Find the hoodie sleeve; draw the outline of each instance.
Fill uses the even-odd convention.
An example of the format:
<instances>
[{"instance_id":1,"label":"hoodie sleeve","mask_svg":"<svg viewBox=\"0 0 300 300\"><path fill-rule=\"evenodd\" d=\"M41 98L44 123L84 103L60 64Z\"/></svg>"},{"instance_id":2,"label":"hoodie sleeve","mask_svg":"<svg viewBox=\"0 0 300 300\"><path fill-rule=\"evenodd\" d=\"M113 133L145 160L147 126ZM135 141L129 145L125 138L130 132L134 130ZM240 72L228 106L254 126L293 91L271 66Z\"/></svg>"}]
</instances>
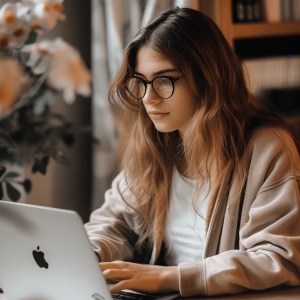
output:
<instances>
[{"instance_id":1,"label":"hoodie sleeve","mask_svg":"<svg viewBox=\"0 0 300 300\"><path fill-rule=\"evenodd\" d=\"M100 258L101 262L105 262L117 260L123 260L130 261L133 257L133 250L136 238L136 235L133 230L134 226L135 212L124 202L123 197L126 201L131 202L134 196L129 189L126 183L125 177L123 171L113 180L111 189L107 190L105 194L105 202L101 207L92 212L89 222L84 225L89 238L96 255Z\"/></svg>"},{"instance_id":2,"label":"hoodie sleeve","mask_svg":"<svg viewBox=\"0 0 300 300\"><path fill-rule=\"evenodd\" d=\"M233 249L208 257L201 261L190 263L179 264L180 282L180 292L183 297L198 295L206 295L211 296L225 294L234 294L249 290L261 290L283 285L294 286L300 286L300 196L299 191L300 181L299 170L300 162L298 152L292 142L285 141L269 130L264 135L257 138L251 149L249 175L246 190L239 233L240 244L239 249Z\"/></svg>"}]
</instances>

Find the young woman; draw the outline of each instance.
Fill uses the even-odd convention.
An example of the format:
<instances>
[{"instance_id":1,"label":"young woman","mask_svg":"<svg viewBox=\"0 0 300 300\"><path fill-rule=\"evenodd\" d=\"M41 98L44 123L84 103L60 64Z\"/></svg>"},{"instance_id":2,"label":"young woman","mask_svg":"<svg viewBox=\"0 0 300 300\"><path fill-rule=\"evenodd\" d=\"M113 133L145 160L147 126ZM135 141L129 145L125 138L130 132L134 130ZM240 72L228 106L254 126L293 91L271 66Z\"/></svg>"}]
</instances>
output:
<instances>
[{"instance_id":1,"label":"young woman","mask_svg":"<svg viewBox=\"0 0 300 300\"><path fill-rule=\"evenodd\" d=\"M213 21L198 11L186 8L177 8L166 11L139 32L125 50L124 62L110 90L109 97L112 104L125 106L130 122L128 145L122 163L122 170L112 183L112 188L106 192L104 205L92 213L90 220L85 226L106 279L118 281L110 290L114 293L126 288L153 293L169 290L179 291L184 296L237 293L250 289L258 290L285 285L293 286L300 285L300 200L299 189L300 173L299 144L292 130L282 119L279 114L271 110L250 92L246 82L243 66Z\"/></svg>"}]
</instances>

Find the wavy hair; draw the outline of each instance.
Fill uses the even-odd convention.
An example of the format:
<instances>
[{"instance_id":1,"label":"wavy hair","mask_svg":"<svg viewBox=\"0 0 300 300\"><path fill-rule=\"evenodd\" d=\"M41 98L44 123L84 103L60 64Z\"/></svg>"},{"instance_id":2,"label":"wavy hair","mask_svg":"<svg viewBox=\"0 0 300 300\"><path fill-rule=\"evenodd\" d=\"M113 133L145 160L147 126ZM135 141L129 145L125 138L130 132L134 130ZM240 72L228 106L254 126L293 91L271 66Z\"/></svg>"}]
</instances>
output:
<instances>
[{"instance_id":1,"label":"wavy hair","mask_svg":"<svg viewBox=\"0 0 300 300\"><path fill-rule=\"evenodd\" d=\"M285 122L280 115L269 108L250 92L242 63L232 49L215 23L203 13L192 9L178 7L164 12L139 32L125 50L123 63L109 91L109 101L116 106L124 106L126 113L124 117L129 124L129 138L121 167L125 174L128 185L136 199L135 204L127 203L135 209L141 219L141 235L138 242L140 246L147 237L153 243L157 235L162 236L164 229L164 222L169 206L173 167L179 165L183 159L188 166L185 176L198 179L193 199L193 207L198 214L199 208L196 204L196 195L204 184L208 183L211 190L211 170L215 161L217 165L217 174L221 174L230 161L239 179L239 188L235 199L239 198L247 171L241 158L252 130L258 126L274 126L287 129L293 137L292 129ZM144 46L150 47L158 53L172 62L176 69L184 75L186 83L192 94L196 110L186 126L185 135L181 138L178 131L165 133L157 131L142 102L130 96L125 90L128 80L134 75L137 52Z\"/></svg>"}]
</instances>

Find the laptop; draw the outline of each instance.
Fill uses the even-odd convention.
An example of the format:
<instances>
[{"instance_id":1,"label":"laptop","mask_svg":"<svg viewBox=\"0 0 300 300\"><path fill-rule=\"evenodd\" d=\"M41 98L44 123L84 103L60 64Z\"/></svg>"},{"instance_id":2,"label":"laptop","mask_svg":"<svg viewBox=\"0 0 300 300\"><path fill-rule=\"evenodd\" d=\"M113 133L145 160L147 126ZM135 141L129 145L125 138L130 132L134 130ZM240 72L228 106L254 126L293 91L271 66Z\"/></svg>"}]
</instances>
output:
<instances>
[{"instance_id":1,"label":"laptop","mask_svg":"<svg viewBox=\"0 0 300 300\"><path fill-rule=\"evenodd\" d=\"M177 292L170 292L158 294L144 294L129 290L124 290L117 294L111 294L87 235L81 217L74 211L18 203L0 201L0 286L3 290L7 299L12 300L109 300L117 299L132 300L144 299L149 300L161 300L174 299L181 295Z\"/></svg>"}]
</instances>

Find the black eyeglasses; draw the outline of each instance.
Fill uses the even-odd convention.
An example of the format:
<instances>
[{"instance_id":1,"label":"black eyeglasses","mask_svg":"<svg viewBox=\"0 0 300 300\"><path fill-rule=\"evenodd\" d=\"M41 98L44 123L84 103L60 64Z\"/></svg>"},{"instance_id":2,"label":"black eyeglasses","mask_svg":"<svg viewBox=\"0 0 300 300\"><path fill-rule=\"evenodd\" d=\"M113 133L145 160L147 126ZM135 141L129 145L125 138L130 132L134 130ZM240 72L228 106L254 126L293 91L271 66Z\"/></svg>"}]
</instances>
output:
<instances>
[{"instance_id":1,"label":"black eyeglasses","mask_svg":"<svg viewBox=\"0 0 300 300\"><path fill-rule=\"evenodd\" d=\"M134 76L129 79L126 89L132 97L139 99L142 99L145 95L146 93L147 85L150 84L152 85L153 89L158 96L164 99L168 99L169 98L173 95L174 91L174 83L182 77L172 78L174 77L164 76L159 76L155 77L152 81L144 80L142 78L135 76Z\"/></svg>"}]
</instances>

